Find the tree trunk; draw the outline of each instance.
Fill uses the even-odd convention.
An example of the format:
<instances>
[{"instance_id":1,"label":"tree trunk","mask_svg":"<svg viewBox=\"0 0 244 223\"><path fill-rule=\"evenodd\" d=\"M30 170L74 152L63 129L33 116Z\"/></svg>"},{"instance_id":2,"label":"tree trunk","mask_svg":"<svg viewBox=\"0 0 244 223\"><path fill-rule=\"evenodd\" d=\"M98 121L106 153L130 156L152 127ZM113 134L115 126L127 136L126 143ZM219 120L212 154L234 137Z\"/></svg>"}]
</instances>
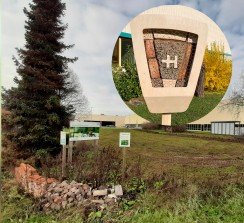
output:
<instances>
[{"instance_id":1,"label":"tree trunk","mask_svg":"<svg viewBox=\"0 0 244 223\"><path fill-rule=\"evenodd\" d=\"M197 97L204 97L204 92L205 76L205 68L204 63L201 68L201 69L197 85L196 90L194 95Z\"/></svg>"}]
</instances>

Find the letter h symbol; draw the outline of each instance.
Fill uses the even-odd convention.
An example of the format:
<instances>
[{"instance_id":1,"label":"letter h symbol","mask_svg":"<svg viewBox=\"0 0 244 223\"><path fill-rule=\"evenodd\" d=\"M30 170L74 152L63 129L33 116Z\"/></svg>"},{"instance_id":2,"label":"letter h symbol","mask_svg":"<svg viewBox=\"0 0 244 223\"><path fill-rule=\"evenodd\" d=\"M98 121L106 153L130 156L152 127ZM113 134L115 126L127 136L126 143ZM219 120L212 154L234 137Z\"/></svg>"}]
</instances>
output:
<instances>
[{"instance_id":1,"label":"letter h symbol","mask_svg":"<svg viewBox=\"0 0 244 223\"><path fill-rule=\"evenodd\" d=\"M176 55L174 60L171 60L169 55L167 55L167 59L165 60L162 59L162 61L161 59L162 63L166 63L166 67L167 69L170 68L170 64L174 64L174 68L178 68L177 61L178 63L178 56Z\"/></svg>"}]
</instances>

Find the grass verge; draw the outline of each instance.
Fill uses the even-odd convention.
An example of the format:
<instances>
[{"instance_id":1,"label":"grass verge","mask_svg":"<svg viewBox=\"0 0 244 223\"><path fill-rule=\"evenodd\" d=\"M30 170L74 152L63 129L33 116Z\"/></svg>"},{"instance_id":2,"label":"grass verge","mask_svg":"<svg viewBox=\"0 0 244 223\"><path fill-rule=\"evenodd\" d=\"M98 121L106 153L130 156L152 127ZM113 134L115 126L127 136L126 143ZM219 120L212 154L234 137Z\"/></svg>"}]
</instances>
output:
<instances>
[{"instance_id":1,"label":"grass verge","mask_svg":"<svg viewBox=\"0 0 244 223\"><path fill-rule=\"evenodd\" d=\"M181 113L176 113L172 114L172 124L175 125L179 125L189 123L199 119L203 117L213 110L218 104L220 102L224 95L223 93L205 92L205 96L203 98L195 97L193 99L189 107L185 112ZM126 102L127 106L137 114L145 119L154 123L161 124L161 118L162 114L154 114L150 113L145 103L138 105L131 105L133 104Z\"/></svg>"}]
</instances>

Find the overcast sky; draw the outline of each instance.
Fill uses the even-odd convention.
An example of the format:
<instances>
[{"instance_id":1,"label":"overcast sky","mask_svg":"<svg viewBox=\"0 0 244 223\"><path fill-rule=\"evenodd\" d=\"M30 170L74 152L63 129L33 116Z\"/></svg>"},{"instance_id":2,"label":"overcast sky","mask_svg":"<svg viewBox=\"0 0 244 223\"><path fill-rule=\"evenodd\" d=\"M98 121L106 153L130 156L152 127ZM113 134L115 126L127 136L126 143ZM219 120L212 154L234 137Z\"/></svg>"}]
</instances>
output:
<instances>
[{"instance_id":1,"label":"overcast sky","mask_svg":"<svg viewBox=\"0 0 244 223\"><path fill-rule=\"evenodd\" d=\"M80 58L75 64L71 64L70 67L78 75L85 94L88 98L94 114L98 114L102 113L106 114L123 115L132 114L122 100L117 92L113 83L111 71L111 58L114 45L119 34L127 23L134 17L141 12L150 8L166 4L179 4L192 7L203 12L216 22L220 27L226 36L231 48L233 61L233 74L229 91L234 88L239 88L241 83L240 78L241 71L244 70L244 15L243 11L244 7L244 0L139 0L63 0L66 4L66 14L64 21L69 24L64 41L67 44L75 44L74 48L65 53L68 56L76 56ZM22 48L25 42L24 35L25 32L24 27L25 16L22 9L32 0L2 0L2 45L2 60L1 73L2 85L7 88L13 86L13 79L16 75L16 69L12 60L12 56L16 54L15 47Z\"/></svg>"}]
</instances>

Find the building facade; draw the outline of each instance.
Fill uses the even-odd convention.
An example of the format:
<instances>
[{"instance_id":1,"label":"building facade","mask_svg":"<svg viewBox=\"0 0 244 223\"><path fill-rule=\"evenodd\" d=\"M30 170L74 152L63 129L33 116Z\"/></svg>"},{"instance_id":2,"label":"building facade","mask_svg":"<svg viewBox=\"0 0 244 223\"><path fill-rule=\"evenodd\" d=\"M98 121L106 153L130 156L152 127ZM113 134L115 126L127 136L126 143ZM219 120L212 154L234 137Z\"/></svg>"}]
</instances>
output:
<instances>
[{"instance_id":1,"label":"building facade","mask_svg":"<svg viewBox=\"0 0 244 223\"><path fill-rule=\"evenodd\" d=\"M238 112L234 109L223 107L223 100L220 104L209 113L205 116L200 119L190 123L186 126L189 131L208 131L213 133L214 134L222 134L239 135L243 135L244 133L244 108L243 108Z\"/></svg>"},{"instance_id":2,"label":"building facade","mask_svg":"<svg viewBox=\"0 0 244 223\"><path fill-rule=\"evenodd\" d=\"M143 124L146 123L148 123L148 121L135 114L130 115L126 116L110 115L101 114L99 115L95 114L91 114L89 115L78 115L76 116L76 120L80 121L93 122L100 122L102 127L118 127L122 128L126 127L130 127L134 128L139 127Z\"/></svg>"}]
</instances>

